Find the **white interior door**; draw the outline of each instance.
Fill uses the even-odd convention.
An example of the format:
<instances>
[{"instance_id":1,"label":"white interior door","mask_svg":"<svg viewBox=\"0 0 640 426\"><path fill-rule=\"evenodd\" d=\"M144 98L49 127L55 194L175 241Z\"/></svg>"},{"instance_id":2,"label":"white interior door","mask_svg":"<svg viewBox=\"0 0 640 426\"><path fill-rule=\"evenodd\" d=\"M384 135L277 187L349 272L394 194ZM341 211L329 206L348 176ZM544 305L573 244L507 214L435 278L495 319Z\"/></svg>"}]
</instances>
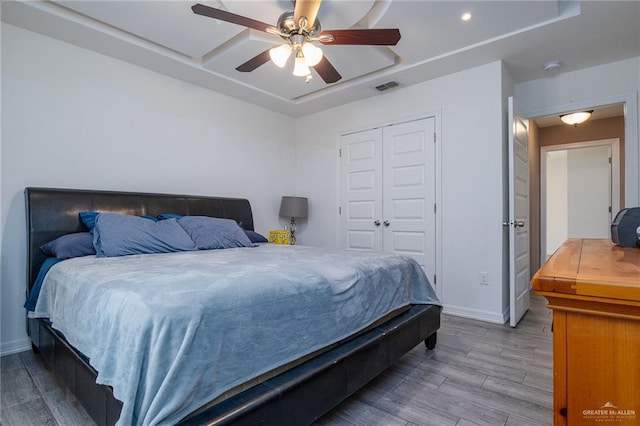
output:
<instances>
[{"instance_id":1,"label":"white interior door","mask_svg":"<svg viewBox=\"0 0 640 426\"><path fill-rule=\"evenodd\" d=\"M365 251L390 251L404 254L415 258L435 286L436 251L435 224L435 191L436 187L435 160L435 117L423 119L365 131L342 136L340 144L340 214L341 248Z\"/></svg>"},{"instance_id":2,"label":"white interior door","mask_svg":"<svg viewBox=\"0 0 640 426\"><path fill-rule=\"evenodd\" d=\"M541 195L541 259L547 260L567 238L610 238L610 225L614 215L619 209L620 198L619 139L608 139L542 147L540 151L541 167L540 181Z\"/></svg>"},{"instance_id":3,"label":"white interior door","mask_svg":"<svg viewBox=\"0 0 640 426\"><path fill-rule=\"evenodd\" d=\"M383 128L383 216L383 246L385 251L391 251L411 256L421 265L432 282L435 274L435 214L434 210L435 198L435 146L434 142L435 126L435 117L418 120Z\"/></svg>"},{"instance_id":4,"label":"white interior door","mask_svg":"<svg viewBox=\"0 0 640 426\"><path fill-rule=\"evenodd\" d=\"M527 124L514 109L513 97L509 97L508 103L509 111L509 220L505 223L509 231L509 277L510 299L510 325L514 328L530 306L529 293L530 288L529 253L529 231L530 227L529 214L529 177L528 154L528 133Z\"/></svg>"},{"instance_id":5,"label":"white interior door","mask_svg":"<svg viewBox=\"0 0 640 426\"><path fill-rule=\"evenodd\" d=\"M370 130L342 136L340 152L341 174L341 213L341 246L345 249L371 251L382 251L382 234L380 230L382 217L382 133L380 129Z\"/></svg>"},{"instance_id":6,"label":"white interior door","mask_svg":"<svg viewBox=\"0 0 640 426\"><path fill-rule=\"evenodd\" d=\"M612 195L611 182L612 178L611 167L611 146L594 146L569 150L567 154L568 212L568 238L610 238Z\"/></svg>"}]
</instances>

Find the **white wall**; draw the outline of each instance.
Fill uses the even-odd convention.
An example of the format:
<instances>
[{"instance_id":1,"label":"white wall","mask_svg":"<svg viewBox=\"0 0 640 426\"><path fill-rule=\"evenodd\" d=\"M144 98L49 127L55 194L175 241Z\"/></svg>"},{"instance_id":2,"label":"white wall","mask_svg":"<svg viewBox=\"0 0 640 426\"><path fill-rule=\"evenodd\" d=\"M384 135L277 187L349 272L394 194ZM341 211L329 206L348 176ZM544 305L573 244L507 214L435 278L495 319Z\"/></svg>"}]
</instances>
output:
<instances>
[{"instance_id":1,"label":"white wall","mask_svg":"<svg viewBox=\"0 0 640 426\"><path fill-rule=\"evenodd\" d=\"M298 236L303 243L332 247L338 247L338 203L337 198L339 167L337 152L339 134L437 113L440 119L441 167L442 202L439 210L442 220L441 244L442 269L438 276L438 283L443 289L443 301L447 311L498 322L503 322L502 284L503 142L502 63L494 62L489 64L405 88L396 89L362 101L352 103L298 119L296 125L296 193L309 197L311 211L307 226ZM479 285L479 271L489 272L489 286Z\"/></svg>"},{"instance_id":2,"label":"white wall","mask_svg":"<svg viewBox=\"0 0 640 426\"><path fill-rule=\"evenodd\" d=\"M291 127L291 118L147 70L3 23L2 28L2 60L1 231L1 355L29 348L25 330L25 317L26 233L23 190L28 186L60 187L246 197L252 202L256 229L264 233L278 224L279 197L294 192L294 172L291 167L295 160L293 136L281 130Z\"/></svg>"},{"instance_id":3,"label":"white wall","mask_svg":"<svg viewBox=\"0 0 640 426\"><path fill-rule=\"evenodd\" d=\"M638 124L640 120L640 109L638 109L638 91L640 91L640 56L603 65L518 84L515 87L515 99L526 117L549 115L574 109L602 106L602 102L609 103L626 103L627 109L625 120L625 199L627 206L640 206L640 132Z\"/></svg>"},{"instance_id":4,"label":"white wall","mask_svg":"<svg viewBox=\"0 0 640 426\"><path fill-rule=\"evenodd\" d=\"M640 90L640 57L636 57L586 69L560 74L547 78L516 84L515 89L515 96L521 109L525 113L559 105L563 105L592 99L608 97L612 95Z\"/></svg>"},{"instance_id":5,"label":"white wall","mask_svg":"<svg viewBox=\"0 0 640 426\"><path fill-rule=\"evenodd\" d=\"M567 150L547 152L546 157L546 226L547 230L545 255L551 256L560 245L567 239L568 233L568 201L567 160Z\"/></svg>"}]
</instances>

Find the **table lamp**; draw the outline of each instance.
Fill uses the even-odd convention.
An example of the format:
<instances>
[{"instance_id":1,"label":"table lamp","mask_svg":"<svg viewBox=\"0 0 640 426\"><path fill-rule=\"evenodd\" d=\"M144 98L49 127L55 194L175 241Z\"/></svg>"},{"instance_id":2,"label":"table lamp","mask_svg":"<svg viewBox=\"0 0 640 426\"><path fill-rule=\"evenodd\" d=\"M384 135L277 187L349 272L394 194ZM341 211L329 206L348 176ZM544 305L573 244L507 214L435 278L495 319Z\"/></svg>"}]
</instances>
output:
<instances>
[{"instance_id":1,"label":"table lamp","mask_svg":"<svg viewBox=\"0 0 640 426\"><path fill-rule=\"evenodd\" d=\"M295 218L306 218L308 215L308 199L304 197L288 196L283 196L282 199L280 209L279 216L284 217L290 217L290 245L296 245L295 228Z\"/></svg>"}]
</instances>

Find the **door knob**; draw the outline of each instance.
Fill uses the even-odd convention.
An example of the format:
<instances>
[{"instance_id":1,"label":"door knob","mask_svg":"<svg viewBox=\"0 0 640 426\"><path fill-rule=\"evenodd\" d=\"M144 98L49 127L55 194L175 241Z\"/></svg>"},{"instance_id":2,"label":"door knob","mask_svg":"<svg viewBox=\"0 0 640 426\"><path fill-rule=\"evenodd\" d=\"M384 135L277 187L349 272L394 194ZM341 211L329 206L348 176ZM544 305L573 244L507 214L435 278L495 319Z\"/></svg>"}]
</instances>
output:
<instances>
[{"instance_id":1,"label":"door knob","mask_svg":"<svg viewBox=\"0 0 640 426\"><path fill-rule=\"evenodd\" d=\"M524 227L525 225L524 221L517 221L515 224L516 227Z\"/></svg>"},{"instance_id":2,"label":"door knob","mask_svg":"<svg viewBox=\"0 0 640 426\"><path fill-rule=\"evenodd\" d=\"M390 224L391 223L387 220L386 219L383 223L385 227L388 227Z\"/></svg>"},{"instance_id":3,"label":"door knob","mask_svg":"<svg viewBox=\"0 0 640 426\"><path fill-rule=\"evenodd\" d=\"M375 220L374 223L375 226L380 226L380 222L381 223L379 220Z\"/></svg>"}]
</instances>

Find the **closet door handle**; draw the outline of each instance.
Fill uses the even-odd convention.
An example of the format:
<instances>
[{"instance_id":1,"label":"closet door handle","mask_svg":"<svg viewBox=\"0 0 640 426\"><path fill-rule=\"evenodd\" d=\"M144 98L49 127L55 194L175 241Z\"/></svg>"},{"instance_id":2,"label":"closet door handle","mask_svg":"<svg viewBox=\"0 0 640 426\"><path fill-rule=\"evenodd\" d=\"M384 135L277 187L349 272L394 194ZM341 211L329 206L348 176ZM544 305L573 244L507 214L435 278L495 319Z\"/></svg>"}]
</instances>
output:
<instances>
[{"instance_id":1,"label":"closet door handle","mask_svg":"<svg viewBox=\"0 0 640 426\"><path fill-rule=\"evenodd\" d=\"M375 220L374 223L375 226L380 226L381 222L379 220Z\"/></svg>"},{"instance_id":2,"label":"closet door handle","mask_svg":"<svg viewBox=\"0 0 640 426\"><path fill-rule=\"evenodd\" d=\"M385 227L386 227L390 226L390 222L387 220L386 219L383 223Z\"/></svg>"}]
</instances>

